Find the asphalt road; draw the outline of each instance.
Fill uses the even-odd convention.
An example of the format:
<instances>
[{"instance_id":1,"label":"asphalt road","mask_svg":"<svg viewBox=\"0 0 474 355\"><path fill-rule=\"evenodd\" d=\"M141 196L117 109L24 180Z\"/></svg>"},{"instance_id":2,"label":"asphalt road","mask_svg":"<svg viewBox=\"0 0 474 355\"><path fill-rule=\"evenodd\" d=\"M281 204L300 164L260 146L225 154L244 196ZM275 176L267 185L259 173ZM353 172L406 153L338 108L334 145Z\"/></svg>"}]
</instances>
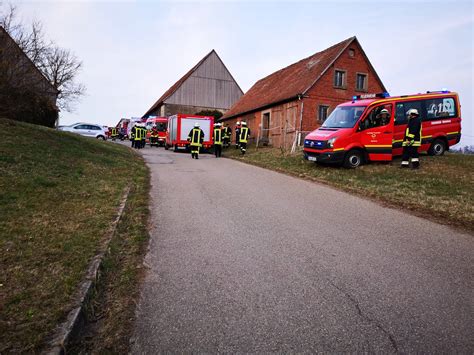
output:
<instances>
[{"instance_id":1,"label":"asphalt road","mask_svg":"<svg viewBox=\"0 0 474 355\"><path fill-rule=\"evenodd\" d=\"M152 170L151 243L145 262L149 268L142 290L132 344L132 353L184 352L332 352L474 353L474 236L320 185L226 159L217 159L208 154L194 161L189 155L148 148L141 151Z\"/></svg>"}]
</instances>

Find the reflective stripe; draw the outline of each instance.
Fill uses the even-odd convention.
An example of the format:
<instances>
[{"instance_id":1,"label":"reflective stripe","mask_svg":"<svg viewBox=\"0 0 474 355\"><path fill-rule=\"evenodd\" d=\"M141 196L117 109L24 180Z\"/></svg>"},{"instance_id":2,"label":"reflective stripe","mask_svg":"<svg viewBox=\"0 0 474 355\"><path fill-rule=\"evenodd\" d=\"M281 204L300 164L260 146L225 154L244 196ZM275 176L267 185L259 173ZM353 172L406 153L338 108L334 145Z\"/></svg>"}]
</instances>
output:
<instances>
[{"instance_id":1,"label":"reflective stripe","mask_svg":"<svg viewBox=\"0 0 474 355\"><path fill-rule=\"evenodd\" d=\"M411 161L414 162L419 162L419 158L412 158Z\"/></svg>"},{"instance_id":2,"label":"reflective stripe","mask_svg":"<svg viewBox=\"0 0 474 355\"><path fill-rule=\"evenodd\" d=\"M403 161L402 160L401 165L409 165L409 162L407 161Z\"/></svg>"},{"instance_id":3,"label":"reflective stripe","mask_svg":"<svg viewBox=\"0 0 474 355\"><path fill-rule=\"evenodd\" d=\"M245 143L247 143L248 133L248 128L246 127L242 127L241 130L240 135L239 139L240 137L240 142Z\"/></svg>"},{"instance_id":4,"label":"reflective stripe","mask_svg":"<svg viewBox=\"0 0 474 355\"><path fill-rule=\"evenodd\" d=\"M221 145L222 143L222 130L218 128L216 129L214 129L214 144Z\"/></svg>"}]
</instances>

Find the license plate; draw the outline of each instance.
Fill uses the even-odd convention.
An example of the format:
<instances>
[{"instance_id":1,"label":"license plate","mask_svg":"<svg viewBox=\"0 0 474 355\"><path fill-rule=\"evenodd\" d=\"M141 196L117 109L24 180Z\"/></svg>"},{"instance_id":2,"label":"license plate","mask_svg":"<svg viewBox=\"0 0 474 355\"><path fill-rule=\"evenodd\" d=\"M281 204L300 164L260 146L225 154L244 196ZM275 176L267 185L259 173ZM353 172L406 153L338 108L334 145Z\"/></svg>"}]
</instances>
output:
<instances>
[{"instance_id":1,"label":"license plate","mask_svg":"<svg viewBox=\"0 0 474 355\"><path fill-rule=\"evenodd\" d=\"M310 161L317 161L317 157L309 156L308 159Z\"/></svg>"}]
</instances>

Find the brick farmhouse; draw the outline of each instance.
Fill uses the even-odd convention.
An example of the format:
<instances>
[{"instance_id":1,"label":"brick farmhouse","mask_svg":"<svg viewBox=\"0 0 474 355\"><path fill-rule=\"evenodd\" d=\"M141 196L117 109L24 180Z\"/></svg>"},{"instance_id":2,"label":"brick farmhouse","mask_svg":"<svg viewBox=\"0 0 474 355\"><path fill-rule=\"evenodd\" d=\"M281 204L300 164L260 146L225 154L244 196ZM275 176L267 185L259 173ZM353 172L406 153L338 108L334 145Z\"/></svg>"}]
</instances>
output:
<instances>
[{"instance_id":1,"label":"brick farmhouse","mask_svg":"<svg viewBox=\"0 0 474 355\"><path fill-rule=\"evenodd\" d=\"M256 82L246 94L241 97L220 120L233 127L236 122L245 120L252 132L253 140L257 140L261 143L288 148L302 141L303 136L320 126L335 107L340 103L351 100L353 96L369 92L374 93L386 91L385 87L374 69L356 37L351 37L309 57L301 60L266 77Z\"/></svg>"}]
</instances>

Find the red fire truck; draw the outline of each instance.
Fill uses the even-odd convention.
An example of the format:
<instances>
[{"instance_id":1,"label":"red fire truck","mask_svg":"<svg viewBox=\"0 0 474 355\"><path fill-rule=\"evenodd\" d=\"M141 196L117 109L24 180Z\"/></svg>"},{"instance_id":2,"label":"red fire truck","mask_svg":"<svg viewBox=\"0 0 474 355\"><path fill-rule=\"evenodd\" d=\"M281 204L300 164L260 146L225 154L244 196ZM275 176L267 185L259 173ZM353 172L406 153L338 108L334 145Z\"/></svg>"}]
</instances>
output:
<instances>
[{"instance_id":1,"label":"red fire truck","mask_svg":"<svg viewBox=\"0 0 474 355\"><path fill-rule=\"evenodd\" d=\"M168 117L168 126L166 134L166 140L165 149L173 148L176 152L180 149L188 149L189 142L187 140L189 132L194 128L195 123L199 123L204 133L204 137L203 148L206 149L212 147L213 141L213 131L214 117L210 116L184 115L182 113Z\"/></svg>"},{"instance_id":2,"label":"red fire truck","mask_svg":"<svg viewBox=\"0 0 474 355\"><path fill-rule=\"evenodd\" d=\"M146 136L146 142L150 144L150 145L163 146L165 145L166 137L166 133L168 121L169 120L165 117L151 117L146 120L146 127L147 131ZM152 141L150 139L152 127L155 126L158 132L158 138L152 145Z\"/></svg>"},{"instance_id":3,"label":"red fire truck","mask_svg":"<svg viewBox=\"0 0 474 355\"><path fill-rule=\"evenodd\" d=\"M419 152L427 152L431 155L443 155L449 147L458 143L461 137L461 113L459 99L457 93L445 90L420 94L391 97L386 93L354 96L352 101L344 103L336 107L320 128L308 134L304 140L304 157L310 161L334 163L341 163L348 168L355 168L365 162L372 161L391 161L394 156L402 155L402 144L407 124L407 111L413 108L417 109L422 119L422 143ZM381 117L380 112L383 108L389 111L390 117L385 122Z\"/></svg>"}]
</instances>

